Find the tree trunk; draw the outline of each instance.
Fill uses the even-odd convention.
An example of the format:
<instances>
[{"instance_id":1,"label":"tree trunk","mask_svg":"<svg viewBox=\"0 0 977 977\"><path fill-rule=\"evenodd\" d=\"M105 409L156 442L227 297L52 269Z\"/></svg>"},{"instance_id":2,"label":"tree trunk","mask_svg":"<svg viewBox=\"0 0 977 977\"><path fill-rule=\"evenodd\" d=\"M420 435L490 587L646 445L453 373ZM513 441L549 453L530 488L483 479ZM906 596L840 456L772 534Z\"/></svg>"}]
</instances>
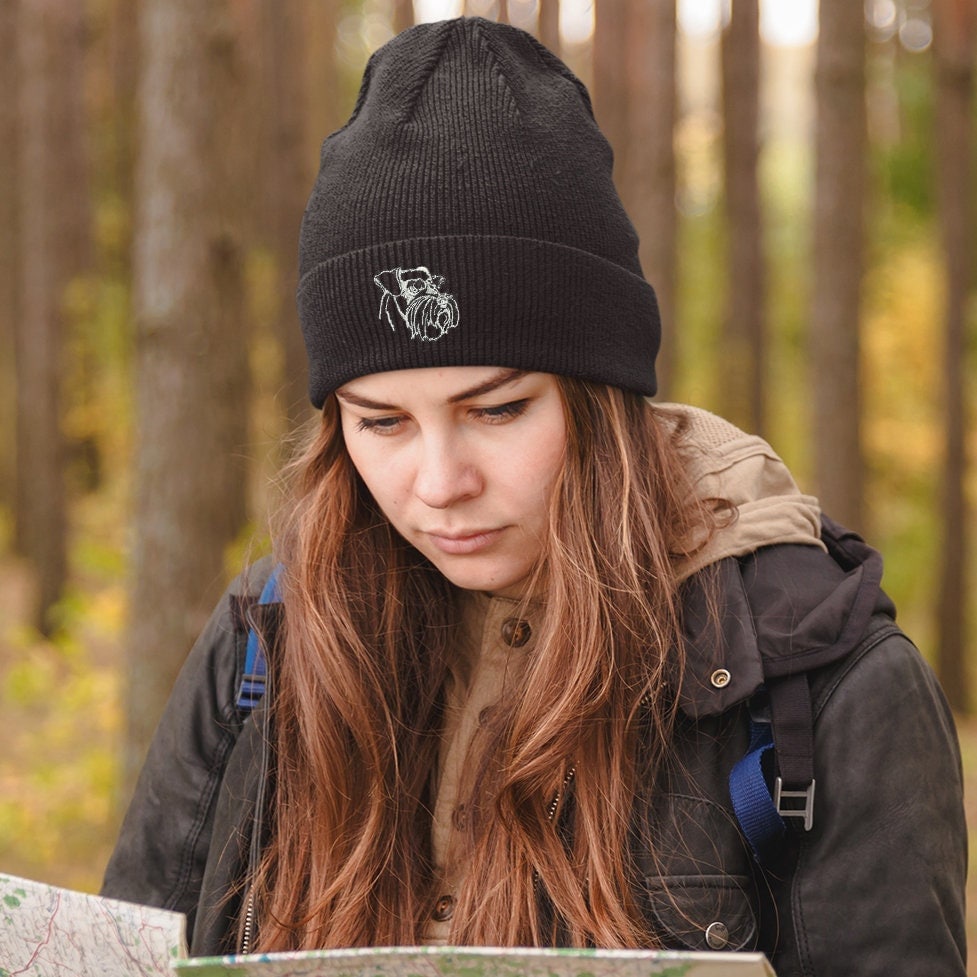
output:
<instances>
[{"instance_id":1,"label":"tree trunk","mask_svg":"<svg viewBox=\"0 0 977 977\"><path fill-rule=\"evenodd\" d=\"M415 17L413 4L413 0L393 0L393 29L395 34L399 33L413 26L415 22Z\"/></svg>"},{"instance_id":2,"label":"tree trunk","mask_svg":"<svg viewBox=\"0 0 977 977\"><path fill-rule=\"evenodd\" d=\"M560 7L559 0L538 0L538 36L540 41L551 51L559 57L561 52L561 45L559 25Z\"/></svg>"},{"instance_id":3,"label":"tree trunk","mask_svg":"<svg viewBox=\"0 0 977 977\"><path fill-rule=\"evenodd\" d=\"M762 219L758 172L759 154L760 65L759 0L737 0L732 5L729 23L723 32L721 48L725 197L727 217L727 295L721 363L724 414L734 423L761 435L764 431L765 300Z\"/></svg>"},{"instance_id":4,"label":"tree trunk","mask_svg":"<svg viewBox=\"0 0 977 977\"><path fill-rule=\"evenodd\" d=\"M18 4L13 0L0 4L0 90L6 94L0 101L0 505L13 515L16 505L15 472L17 403L16 399L15 340L15 324L18 318L18 190L19 184L17 168L18 140L18 94L17 23Z\"/></svg>"},{"instance_id":5,"label":"tree trunk","mask_svg":"<svg viewBox=\"0 0 977 977\"><path fill-rule=\"evenodd\" d=\"M137 339L136 366L137 449L135 458L133 543L130 569L127 782L132 782L176 674L224 583L223 549L240 528L244 512L246 479L243 449L249 404L243 316L238 174L242 164L235 107L241 104L239 49L226 2L193 0L145 0L139 14L143 56L139 93L140 117L136 182L134 293Z\"/></svg>"},{"instance_id":6,"label":"tree trunk","mask_svg":"<svg viewBox=\"0 0 977 977\"><path fill-rule=\"evenodd\" d=\"M308 124L311 135L310 156L314 163L318 160L322 140L345 123L354 104L343 91L342 78L337 55L338 32L343 0L316 0L306 10L307 53L310 57L307 63L307 70L309 90L316 94L309 105ZM307 193L311 191L311 182L305 189ZM297 227L295 241L297 250L298 232Z\"/></svg>"},{"instance_id":7,"label":"tree trunk","mask_svg":"<svg viewBox=\"0 0 977 977\"><path fill-rule=\"evenodd\" d=\"M859 324L864 235L866 128L865 93L865 35L863 5L849 0L820 0L820 27L817 45L816 91L816 161L813 248L814 278L809 342L813 369L814 455L817 486L823 508L831 516L854 529L863 531L863 460L861 450L861 400L859 390Z\"/></svg>"},{"instance_id":8,"label":"tree trunk","mask_svg":"<svg viewBox=\"0 0 977 977\"><path fill-rule=\"evenodd\" d=\"M660 399L666 399L674 362L674 321L677 219L676 208L676 165L674 147L674 132L676 116L676 12L674 0L630 0L627 16L628 35L626 80L630 90L624 100L630 111L626 123L628 134L628 150L620 181L622 197L640 237L640 259L644 273L656 290L663 327L663 347L657 363Z\"/></svg>"},{"instance_id":9,"label":"tree trunk","mask_svg":"<svg viewBox=\"0 0 977 977\"><path fill-rule=\"evenodd\" d=\"M969 710L970 696L967 663L967 635L966 618L970 513L965 490L968 469L966 445L968 406L965 367L968 360L967 305L973 286L973 164L972 141L974 90L974 44L977 31L977 4L972 0L934 0L934 63L936 71L936 107L937 193L946 280L944 335L944 399L945 431L942 516L943 522L938 603L937 671L952 706L959 711Z\"/></svg>"},{"instance_id":10,"label":"tree trunk","mask_svg":"<svg viewBox=\"0 0 977 977\"><path fill-rule=\"evenodd\" d=\"M626 70L622 70L628 46L628 14L631 4L622 0L595 0L595 25L593 41L593 89L595 117L615 153L614 175L618 180L625 169L628 149L629 125L628 82Z\"/></svg>"},{"instance_id":11,"label":"tree trunk","mask_svg":"<svg viewBox=\"0 0 977 977\"><path fill-rule=\"evenodd\" d=\"M311 164L314 159L307 151L306 129L308 100L304 70L305 58L305 3L261 0L261 34L264 40L266 102L263 107L265 126L262 141L265 152L265 171L260 182L266 197L266 236L274 257L277 286L277 313L275 319L275 332L283 352L283 375L278 386L278 396L290 431L309 417L306 356L296 310L295 293L297 282L297 245L300 223L313 178Z\"/></svg>"},{"instance_id":12,"label":"tree trunk","mask_svg":"<svg viewBox=\"0 0 977 977\"><path fill-rule=\"evenodd\" d=\"M64 472L65 447L61 424L63 351L66 291L72 277L82 271L89 259L89 205L87 156L84 144L83 82L84 30L83 8L72 0L32 0L19 6L20 128L19 185L20 303L16 347L18 380L17 543L37 573L36 622L43 632L51 629L50 610L61 594L67 571L66 541L67 523Z\"/></svg>"},{"instance_id":13,"label":"tree trunk","mask_svg":"<svg viewBox=\"0 0 977 977\"><path fill-rule=\"evenodd\" d=\"M112 184L123 202L128 218L127 227L131 229L134 204L135 135L136 125L136 97L139 57L138 4L127 0L115 0L110 28L112 69L113 135ZM124 266L121 272L129 278L132 242L131 230L121 245L120 253Z\"/></svg>"}]
</instances>

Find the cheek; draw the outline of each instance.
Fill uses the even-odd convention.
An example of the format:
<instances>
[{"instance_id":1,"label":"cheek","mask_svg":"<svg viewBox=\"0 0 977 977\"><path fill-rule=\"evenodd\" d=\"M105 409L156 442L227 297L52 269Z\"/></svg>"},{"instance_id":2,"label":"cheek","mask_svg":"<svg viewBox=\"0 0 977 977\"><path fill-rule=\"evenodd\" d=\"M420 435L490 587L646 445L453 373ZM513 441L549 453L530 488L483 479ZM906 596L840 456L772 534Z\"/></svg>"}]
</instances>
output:
<instances>
[{"instance_id":1,"label":"cheek","mask_svg":"<svg viewBox=\"0 0 977 977\"><path fill-rule=\"evenodd\" d=\"M344 433L347 453L353 466L377 504L385 514L389 514L388 510L396 507L397 489L398 482L397 467L392 461L389 451L383 450L383 445L372 445L356 432L349 433L344 426Z\"/></svg>"},{"instance_id":2,"label":"cheek","mask_svg":"<svg viewBox=\"0 0 977 977\"><path fill-rule=\"evenodd\" d=\"M530 439L531 448L523 454L518 477L510 482L513 491L522 497L527 508L534 513L537 524L548 520L548 512L554 488L564 466L566 437L565 427L561 416ZM511 456L508 463L512 466Z\"/></svg>"},{"instance_id":3,"label":"cheek","mask_svg":"<svg viewBox=\"0 0 977 977\"><path fill-rule=\"evenodd\" d=\"M567 437L566 422L561 408L557 416L553 417L548 428L541 436L538 442L537 461L537 479L550 490L556 482L565 464Z\"/></svg>"},{"instance_id":4,"label":"cheek","mask_svg":"<svg viewBox=\"0 0 977 977\"><path fill-rule=\"evenodd\" d=\"M378 459L372 456L367 458L361 456L362 468L354 462L367 488L380 508L388 517L399 508L404 494L402 482L397 465L388 459Z\"/></svg>"}]
</instances>

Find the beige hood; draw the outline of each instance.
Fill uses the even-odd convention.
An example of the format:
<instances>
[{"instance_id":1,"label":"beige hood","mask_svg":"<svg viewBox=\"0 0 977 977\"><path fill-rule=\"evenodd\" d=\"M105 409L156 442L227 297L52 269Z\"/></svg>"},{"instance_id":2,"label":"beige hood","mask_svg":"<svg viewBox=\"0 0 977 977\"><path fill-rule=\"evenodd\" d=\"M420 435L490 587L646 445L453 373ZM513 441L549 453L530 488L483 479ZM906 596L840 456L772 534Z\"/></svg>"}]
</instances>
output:
<instances>
[{"instance_id":1,"label":"beige hood","mask_svg":"<svg viewBox=\"0 0 977 977\"><path fill-rule=\"evenodd\" d=\"M747 434L723 419L706 411L685 405L662 404L657 406L675 416L683 418L687 424L686 441L689 474L701 497L726 500L734 509L737 517L718 529L709 541L678 569L679 579L685 579L704 567L727 557L745 556L764 546L787 543L812 545L825 549L820 537L820 507L817 498L802 493L784 463L768 443L758 436Z\"/></svg>"}]
</instances>

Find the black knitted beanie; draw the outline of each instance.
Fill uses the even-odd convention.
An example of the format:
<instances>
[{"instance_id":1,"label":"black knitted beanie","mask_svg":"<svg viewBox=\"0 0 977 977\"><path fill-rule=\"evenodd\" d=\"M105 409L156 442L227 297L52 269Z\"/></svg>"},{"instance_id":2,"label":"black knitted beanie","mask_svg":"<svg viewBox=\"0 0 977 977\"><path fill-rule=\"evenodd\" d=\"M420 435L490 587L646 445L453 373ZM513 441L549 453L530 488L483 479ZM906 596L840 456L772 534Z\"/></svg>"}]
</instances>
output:
<instances>
[{"instance_id":1,"label":"black knitted beanie","mask_svg":"<svg viewBox=\"0 0 977 977\"><path fill-rule=\"evenodd\" d=\"M612 151L596 126L587 90L568 68L526 32L476 17L409 28L376 52L369 61L350 122L323 142L319 174L301 224L298 305L309 360L311 400L319 408L329 393L357 376L397 369L457 365L490 365L548 372L606 383L650 395L656 391L654 364L661 334L654 289L643 278L637 255L637 237L612 184Z\"/></svg>"}]
</instances>

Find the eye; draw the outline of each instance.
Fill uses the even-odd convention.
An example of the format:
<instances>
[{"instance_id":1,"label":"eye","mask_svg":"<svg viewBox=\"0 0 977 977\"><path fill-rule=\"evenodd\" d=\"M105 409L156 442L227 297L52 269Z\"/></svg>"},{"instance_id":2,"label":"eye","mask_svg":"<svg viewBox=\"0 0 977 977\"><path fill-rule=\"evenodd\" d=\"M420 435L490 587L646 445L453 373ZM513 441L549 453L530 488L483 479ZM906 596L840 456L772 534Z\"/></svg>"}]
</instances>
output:
<instances>
[{"instance_id":1,"label":"eye","mask_svg":"<svg viewBox=\"0 0 977 977\"><path fill-rule=\"evenodd\" d=\"M384 416L382 417L364 417L359 419L356 426L357 431L361 431L370 432L379 435L385 435L395 433L402 422L402 418L398 416Z\"/></svg>"},{"instance_id":2,"label":"eye","mask_svg":"<svg viewBox=\"0 0 977 977\"><path fill-rule=\"evenodd\" d=\"M489 407L473 408L474 416L489 423L502 423L522 415L528 407L529 401L528 398Z\"/></svg>"}]
</instances>

